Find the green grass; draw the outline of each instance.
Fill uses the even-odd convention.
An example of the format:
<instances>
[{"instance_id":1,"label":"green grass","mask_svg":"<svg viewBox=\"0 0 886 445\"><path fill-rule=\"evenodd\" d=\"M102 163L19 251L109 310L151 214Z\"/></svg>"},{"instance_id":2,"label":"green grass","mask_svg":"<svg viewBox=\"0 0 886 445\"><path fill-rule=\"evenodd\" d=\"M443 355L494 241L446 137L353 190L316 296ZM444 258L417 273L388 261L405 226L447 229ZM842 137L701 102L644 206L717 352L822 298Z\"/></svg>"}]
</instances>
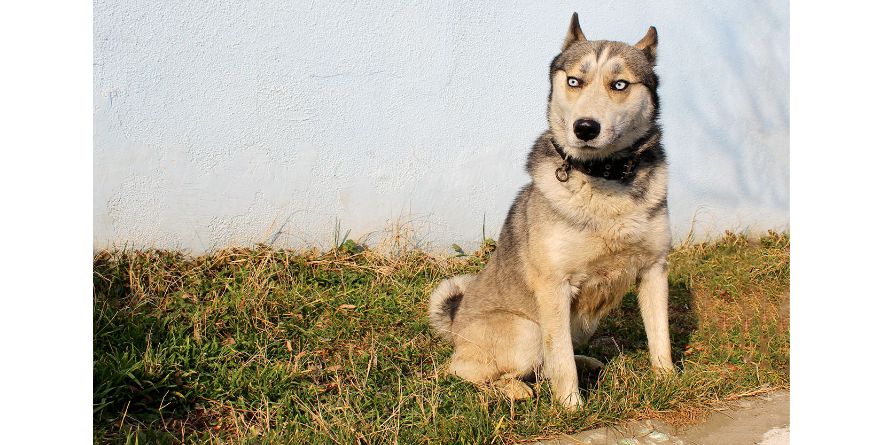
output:
<instances>
[{"instance_id":1,"label":"green grass","mask_svg":"<svg viewBox=\"0 0 886 445\"><path fill-rule=\"evenodd\" d=\"M674 377L656 379L650 371L636 297L628 294L622 306L607 317L585 352L608 363L602 372L582 377L587 405L574 414L558 408L544 382L537 386L538 398L514 403L444 373L451 347L431 335L426 315L426 297L444 276L480 270L494 245L488 244L476 254L441 260L416 251L384 256L343 241L333 252L296 252L266 248L227 250L195 257L172 251L119 251L98 253L94 259L94 442L101 443L502 443L550 436L637 418L662 417L689 422L706 408L742 394L789 386L789 236L773 233L754 241L729 233L718 242L679 247L670 255L671 323L674 353L680 372Z\"/></svg>"}]
</instances>

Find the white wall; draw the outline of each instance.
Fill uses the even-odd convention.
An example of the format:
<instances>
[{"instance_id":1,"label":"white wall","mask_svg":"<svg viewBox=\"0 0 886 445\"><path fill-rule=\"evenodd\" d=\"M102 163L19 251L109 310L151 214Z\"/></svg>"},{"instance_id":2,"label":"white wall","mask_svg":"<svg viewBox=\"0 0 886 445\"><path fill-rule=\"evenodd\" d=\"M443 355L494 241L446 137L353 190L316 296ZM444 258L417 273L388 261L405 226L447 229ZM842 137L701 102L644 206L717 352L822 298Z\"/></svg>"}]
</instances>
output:
<instances>
[{"instance_id":1,"label":"white wall","mask_svg":"<svg viewBox=\"0 0 886 445\"><path fill-rule=\"evenodd\" d=\"M506 6L459 0L436 2L363 1L346 3L278 0L239 2L209 0L200 2L95 0L94 8L94 246L183 247L196 251L275 240L275 246L331 245L336 220L356 238L391 227L394 222L408 223L430 247L443 249L455 242L469 248L478 245L485 215L487 235L496 236L516 191L529 180L522 166L534 139L545 129L548 65L558 51L572 11L577 11L588 37L636 42L651 24L658 28L663 128L671 165L671 213L675 239L684 237L695 214L698 233L715 233L727 229L787 228L789 220L788 4L784 1L626 1L538 2L518 0Z\"/></svg>"}]
</instances>

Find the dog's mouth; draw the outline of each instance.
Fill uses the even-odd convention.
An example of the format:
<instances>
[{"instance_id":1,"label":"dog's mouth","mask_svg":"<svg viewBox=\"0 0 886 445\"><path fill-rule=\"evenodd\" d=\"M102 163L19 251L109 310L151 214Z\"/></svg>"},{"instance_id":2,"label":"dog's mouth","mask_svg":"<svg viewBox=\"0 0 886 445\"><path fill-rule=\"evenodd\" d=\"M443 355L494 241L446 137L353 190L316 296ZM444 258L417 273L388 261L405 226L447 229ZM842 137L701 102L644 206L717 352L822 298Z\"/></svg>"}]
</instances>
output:
<instances>
[{"instance_id":1,"label":"dog's mouth","mask_svg":"<svg viewBox=\"0 0 886 445\"><path fill-rule=\"evenodd\" d=\"M618 141L620 135L616 135L618 136L612 139L612 141L603 142L598 140L584 141L578 141L575 147L581 150L594 151L599 151L604 150L610 148L614 145L613 141Z\"/></svg>"},{"instance_id":2,"label":"dog's mouth","mask_svg":"<svg viewBox=\"0 0 886 445\"><path fill-rule=\"evenodd\" d=\"M611 149L618 145L624 135L625 131L617 125L605 127L597 137L589 140L583 140L579 139L573 134L568 135L567 139L570 146L577 150L590 153L604 151Z\"/></svg>"},{"instance_id":3,"label":"dog's mouth","mask_svg":"<svg viewBox=\"0 0 886 445\"><path fill-rule=\"evenodd\" d=\"M593 145L593 144L586 142L581 145L577 148L594 151L603 149L605 147Z\"/></svg>"},{"instance_id":4,"label":"dog's mouth","mask_svg":"<svg viewBox=\"0 0 886 445\"><path fill-rule=\"evenodd\" d=\"M588 141L577 140L571 145L575 148L581 151L585 151L590 153L603 152L610 150L617 150L621 147L626 134L630 133L629 129L619 125L615 125L606 129L608 130L596 138Z\"/></svg>"},{"instance_id":5,"label":"dog's mouth","mask_svg":"<svg viewBox=\"0 0 886 445\"><path fill-rule=\"evenodd\" d=\"M566 145L574 150L579 153L589 153L587 154L603 151L609 147L609 144L601 144L600 141L593 140L589 141L575 140L577 139L571 138L567 138Z\"/></svg>"}]
</instances>

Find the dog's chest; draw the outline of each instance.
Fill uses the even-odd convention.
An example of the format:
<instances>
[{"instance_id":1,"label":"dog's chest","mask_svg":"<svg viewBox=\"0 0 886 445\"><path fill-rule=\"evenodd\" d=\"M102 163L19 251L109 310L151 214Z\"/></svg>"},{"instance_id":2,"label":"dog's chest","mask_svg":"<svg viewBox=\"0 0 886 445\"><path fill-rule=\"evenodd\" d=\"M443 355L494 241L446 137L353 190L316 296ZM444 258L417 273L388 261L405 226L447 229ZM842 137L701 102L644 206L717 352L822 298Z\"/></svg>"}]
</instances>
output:
<instances>
[{"instance_id":1,"label":"dog's chest","mask_svg":"<svg viewBox=\"0 0 886 445\"><path fill-rule=\"evenodd\" d=\"M570 263L567 267L569 280L573 285L574 293L572 305L574 315L592 320L598 318L620 304L622 298L636 281L640 270L651 262L653 257L641 241L632 236L618 237L612 236L620 232L614 230L604 235L597 234L590 236L585 240L574 242L575 249L571 254Z\"/></svg>"},{"instance_id":2,"label":"dog's chest","mask_svg":"<svg viewBox=\"0 0 886 445\"><path fill-rule=\"evenodd\" d=\"M594 307L603 304L602 300L614 295L623 295L636 280L639 270L654 260L656 253L648 234L656 232L650 229L648 220L633 203L625 203L619 198L605 200L601 197L570 203L584 206L587 211L583 224L576 224L574 219L558 221L546 235L547 253L554 269L559 271L576 287L577 297L592 300L585 304Z\"/></svg>"},{"instance_id":3,"label":"dog's chest","mask_svg":"<svg viewBox=\"0 0 886 445\"><path fill-rule=\"evenodd\" d=\"M577 177L563 184L542 175L536 182L548 204L561 216L557 218L546 218L540 214L534 217L547 223L537 236L541 237L549 267L569 280L583 296L623 294L635 282L640 269L654 261L661 253L660 227L653 222L623 186L585 180Z\"/></svg>"},{"instance_id":4,"label":"dog's chest","mask_svg":"<svg viewBox=\"0 0 886 445\"><path fill-rule=\"evenodd\" d=\"M563 223L556 225L547 235L547 252L552 262L552 266L571 277L575 277L573 282L597 286L612 281L634 280L638 270L650 260L651 253L644 235L643 225L627 218L622 220L616 219L590 226L575 226Z\"/></svg>"}]
</instances>

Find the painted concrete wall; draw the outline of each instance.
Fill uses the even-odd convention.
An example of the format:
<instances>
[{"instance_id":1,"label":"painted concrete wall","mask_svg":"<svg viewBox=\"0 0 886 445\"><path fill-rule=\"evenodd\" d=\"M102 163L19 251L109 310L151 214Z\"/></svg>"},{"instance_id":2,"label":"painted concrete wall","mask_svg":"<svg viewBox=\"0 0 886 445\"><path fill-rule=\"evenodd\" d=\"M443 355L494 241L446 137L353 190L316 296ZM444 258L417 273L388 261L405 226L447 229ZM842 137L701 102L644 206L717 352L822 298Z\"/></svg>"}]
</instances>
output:
<instances>
[{"instance_id":1,"label":"painted concrete wall","mask_svg":"<svg viewBox=\"0 0 886 445\"><path fill-rule=\"evenodd\" d=\"M651 24L658 28L663 128L671 165L671 214L675 239L685 236L694 217L700 234L736 229L788 228L789 216L788 4L784 1L602 1L481 3L463 0L427 3L372 0L348 3L276 0L237 2L210 0L200 2L95 0L94 9L94 246L174 247L201 250L271 241L285 246L331 245L337 220L342 231L377 242L397 224L413 228L412 235L429 247L443 249L455 242L470 249L479 243L484 224L488 236L496 236L516 191L529 180L522 166L532 142L546 128L547 66L558 51L572 11L578 11L588 37L636 42Z\"/></svg>"}]
</instances>

